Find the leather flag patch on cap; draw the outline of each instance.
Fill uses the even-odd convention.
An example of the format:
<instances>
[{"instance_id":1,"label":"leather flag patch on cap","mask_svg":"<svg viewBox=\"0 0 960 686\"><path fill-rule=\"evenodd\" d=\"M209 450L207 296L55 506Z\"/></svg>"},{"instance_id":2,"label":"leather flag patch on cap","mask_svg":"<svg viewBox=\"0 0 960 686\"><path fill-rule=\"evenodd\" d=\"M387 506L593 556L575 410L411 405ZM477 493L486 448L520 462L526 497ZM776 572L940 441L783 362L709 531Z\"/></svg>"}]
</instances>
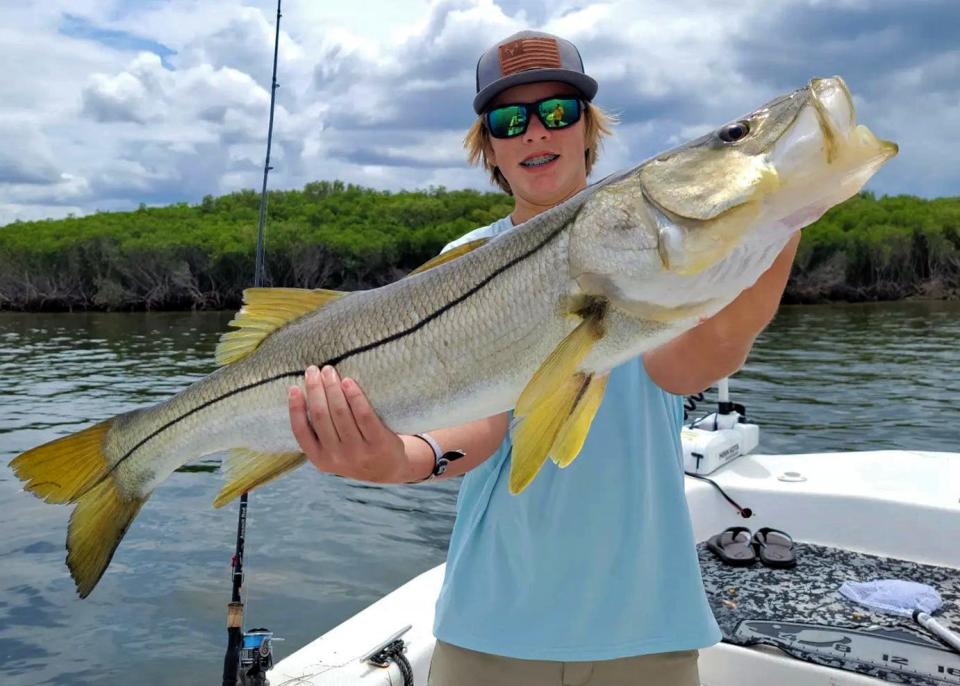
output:
<instances>
[{"instance_id":1,"label":"leather flag patch on cap","mask_svg":"<svg viewBox=\"0 0 960 686\"><path fill-rule=\"evenodd\" d=\"M561 68L561 59L557 42L554 38L529 37L520 39L499 46L499 58L502 75L507 76L517 72L539 68Z\"/></svg>"}]
</instances>

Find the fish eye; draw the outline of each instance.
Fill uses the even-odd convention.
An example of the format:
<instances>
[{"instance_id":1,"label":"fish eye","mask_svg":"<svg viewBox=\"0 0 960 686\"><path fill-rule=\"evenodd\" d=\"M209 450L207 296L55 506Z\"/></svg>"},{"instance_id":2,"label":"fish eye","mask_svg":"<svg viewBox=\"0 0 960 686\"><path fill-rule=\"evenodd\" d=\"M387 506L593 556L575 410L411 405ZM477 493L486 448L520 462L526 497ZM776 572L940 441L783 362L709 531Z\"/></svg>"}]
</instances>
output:
<instances>
[{"instance_id":1,"label":"fish eye","mask_svg":"<svg viewBox=\"0 0 960 686\"><path fill-rule=\"evenodd\" d=\"M727 143L734 143L746 137L750 131L749 123L745 121L739 121L722 127L718 132L718 135L721 140Z\"/></svg>"}]
</instances>

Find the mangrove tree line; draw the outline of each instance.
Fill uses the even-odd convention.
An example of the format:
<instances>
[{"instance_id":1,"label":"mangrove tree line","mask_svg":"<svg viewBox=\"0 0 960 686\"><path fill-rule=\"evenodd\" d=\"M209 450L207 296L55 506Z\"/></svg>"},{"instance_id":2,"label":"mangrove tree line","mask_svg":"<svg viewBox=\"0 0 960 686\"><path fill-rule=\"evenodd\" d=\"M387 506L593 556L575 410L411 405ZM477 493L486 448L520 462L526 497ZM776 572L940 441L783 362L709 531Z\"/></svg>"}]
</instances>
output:
<instances>
[{"instance_id":1,"label":"mangrove tree line","mask_svg":"<svg viewBox=\"0 0 960 686\"><path fill-rule=\"evenodd\" d=\"M235 308L252 280L259 197L253 190L246 190L218 197L207 196L197 206L184 203L125 212L101 212L85 217L14 223L0 228L0 309L30 310ZM446 242L509 213L513 201L503 194L438 188L424 191L390 193L332 181L308 183L302 191L274 191L269 194L266 251L266 283L279 286L349 290L370 288L392 282L436 254ZM926 200L910 196L875 197L865 192L834 209L805 231L786 296L787 301L896 299L909 296L956 297L960 291L960 197Z\"/></svg>"}]
</instances>

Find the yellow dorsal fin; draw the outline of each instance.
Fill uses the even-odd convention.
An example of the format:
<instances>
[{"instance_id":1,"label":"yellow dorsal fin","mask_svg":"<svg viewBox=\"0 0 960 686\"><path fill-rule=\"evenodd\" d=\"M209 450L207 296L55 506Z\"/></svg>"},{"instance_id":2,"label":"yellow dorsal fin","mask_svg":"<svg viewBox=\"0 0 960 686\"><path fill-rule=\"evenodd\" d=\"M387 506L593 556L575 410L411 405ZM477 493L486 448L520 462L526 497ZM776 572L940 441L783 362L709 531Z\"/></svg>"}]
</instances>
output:
<instances>
[{"instance_id":1,"label":"yellow dorsal fin","mask_svg":"<svg viewBox=\"0 0 960 686\"><path fill-rule=\"evenodd\" d=\"M321 308L349 293L322 289L272 288L251 288L244 290L244 305L229 325L239 330L224 333L216 349L215 358L219 365L230 364L251 354L265 338L286 324L308 313ZM408 275L417 274L458 258L488 242L490 238L481 238L462 244L435 257L412 271Z\"/></svg>"},{"instance_id":2,"label":"yellow dorsal fin","mask_svg":"<svg viewBox=\"0 0 960 686\"><path fill-rule=\"evenodd\" d=\"M244 305L228 325L239 329L223 334L214 354L219 365L230 364L251 354L265 338L281 327L344 296L346 292L321 289L271 288L251 288L243 290Z\"/></svg>"},{"instance_id":3,"label":"yellow dorsal fin","mask_svg":"<svg viewBox=\"0 0 960 686\"><path fill-rule=\"evenodd\" d=\"M423 272L458 258L490 241L490 238L480 238L463 244L440 254L408 273L407 276Z\"/></svg>"},{"instance_id":4,"label":"yellow dorsal fin","mask_svg":"<svg viewBox=\"0 0 960 686\"><path fill-rule=\"evenodd\" d=\"M514 412L514 422L511 428L512 450L509 490L513 494L519 493L531 483L547 458L570 417L575 412L593 377L579 371L578 366L594 345L604 334L603 318L605 314L605 302L597 300L591 302L579 313L584 319L555 349L530 380L518 400ZM574 433L564 440L564 459L569 463L576 455L567 453L574 445Z\"/></svg>"},{"instance_id":5,"label":"yellow dorsal fin","mask_svg":"<svg viewBox=\"0 0 960 686\"><path fill-rule=\"evenodd\" d=\"M584 443L593 419L601 403L609 374L605 373L601 375L588 375L580 374L583 378L583 387L573 408L560 430L550 451L550 457L561 469L569 466L579 453Z\"/></svg>"},{"instance_id":6,"label":"yellow dorsal fin","mask_svg":"<svg viewBox=\"0 0 960 686\"><path fill-rule=\"evenodd\" d=\"M299 452L281 453L260 453L244 448L231 449L221 466L227 481L214 501L213 506L219 508L244 493L264 484L301 465L306 461L304 454Z\"/></svg>"}]
</instances>

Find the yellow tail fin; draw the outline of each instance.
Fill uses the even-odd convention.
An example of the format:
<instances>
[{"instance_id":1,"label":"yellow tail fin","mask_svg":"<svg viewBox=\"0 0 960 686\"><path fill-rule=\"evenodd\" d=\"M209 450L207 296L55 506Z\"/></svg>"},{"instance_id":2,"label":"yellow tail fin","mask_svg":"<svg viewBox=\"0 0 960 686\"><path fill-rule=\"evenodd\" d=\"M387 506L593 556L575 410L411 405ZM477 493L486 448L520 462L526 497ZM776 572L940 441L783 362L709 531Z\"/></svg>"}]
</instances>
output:
<instances>
[{"instance_id":1,"label":"yellow tail fin","mask_svg":"<svg viewBox=\"0 0 960 686\"><path fill-rule=\"evenodd\" d=\"M48 503L67 503L74 502L89 490L107 474L107 462L102 450L104 439L113 421L107 420L76 433L55 440L27 451L13 460L10 465L17 476L25 482L24 488Z\"/></svg>"},{"instance_id":2,"label":"yellow tail fin","mask_svg":"<svg viewBox=\"0 0 960 686\"><path fill-rule=\"evenodd\" d=\"M98 582L131 522L149 495L133 499L122 496L117 489L113 477L109 475L107 460L103 450L104 440L114 420L107 420L76 433L50 442L23 453L11 462L11 467L24 484L24 488L43 500L53 503L77 503L70 519L67 537L67 564L81 597L86 597Z\"/></svg>"},{"instance_id":3,"label":"yellow tail fin","mask_svg":"<svg viewBox=\"0 0 960 686\"><path fill-rule=\"evenodd\" d=\"M120 494L112 478L107 477L81 497L70 519L67 538L67 565L76 584L78 594L82 598L87 597L101 578L123 536L149 495L142 498L128 499Z\"/></svg>"}]
</instances>

